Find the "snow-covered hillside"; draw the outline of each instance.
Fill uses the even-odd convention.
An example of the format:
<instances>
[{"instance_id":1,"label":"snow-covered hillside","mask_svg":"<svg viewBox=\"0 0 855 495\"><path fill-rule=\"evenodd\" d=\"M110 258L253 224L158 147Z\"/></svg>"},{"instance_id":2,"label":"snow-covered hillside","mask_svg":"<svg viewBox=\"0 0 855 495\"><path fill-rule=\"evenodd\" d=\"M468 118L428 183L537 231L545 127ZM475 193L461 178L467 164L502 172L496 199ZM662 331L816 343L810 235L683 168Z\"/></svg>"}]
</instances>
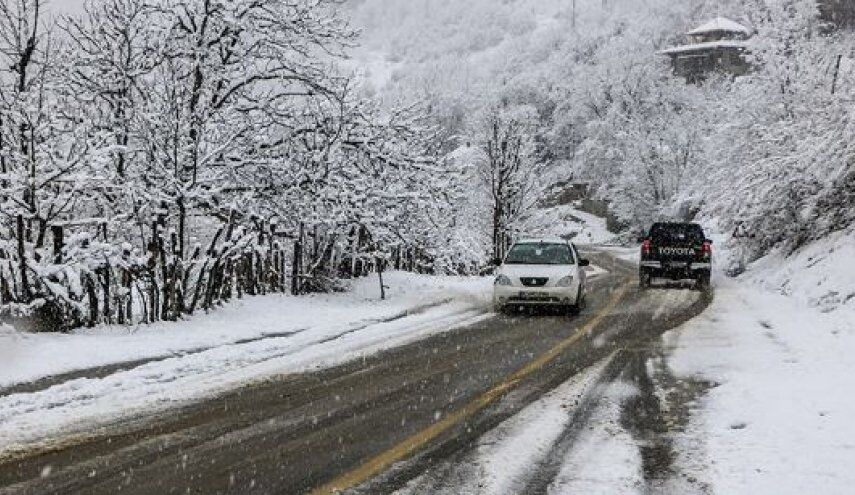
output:
<instances>
[{"instance_id":1,"label":"snow-covered hillside","mask_svg":"<svg viewBox=\"0 0 855 495\"><path fill-rule=\"evenodd\" d=\"M823 312L855 310L855 229L849 228L807 245L788 256L778 250L755 262L751 269L744 277L756 284L792 297L801 303Z\"/></svg>"},{"instance_id":2,"label":"snow-covered hillside","mask_svg":"<svg viewBox=\"0 0 855 495\"><path fill-rule=\"evenodd\" d=\"M601 198L611 200L614 213L633 230L642 231L653 219L698 216L729 233L740 225L752 234L742 240L744 263L765 255L776 246L788 250L845 228L853 223L852 200L855 112L849 103L855 96L850 65L851 30L828 31L815 0L639 1L575 2L544 1L408 2L365 0L356 8L355 22L366 30L363 37L374 57L383 52L396 68L381 93L390 100L427 101L445 131L457 139L470 141L473 116L492 105L525 108L536 116L536 134L548 165L539 174L544 183L577 179L589 183ZM674 75L660 50L686 42L684 33L716 16L726 16L745 24L751 33L748 58L756 70L737 78L711 76L701 85L688 84Z\"/></svg>"},{"instance_id":3,"label":"snow-covered hillside","mask_svg":"<svg viewBox=\"0 0 855 495\"><path fill-rule=\"evenodd\" d=\"M615 234L609 232L606 226L606 219L580 210L571 205L561 205L552 207L535 210L522 220L521 236L538 237L558 237L570 240L577 244L603 244L614 240Z\"/></svg>"}]
</instances>

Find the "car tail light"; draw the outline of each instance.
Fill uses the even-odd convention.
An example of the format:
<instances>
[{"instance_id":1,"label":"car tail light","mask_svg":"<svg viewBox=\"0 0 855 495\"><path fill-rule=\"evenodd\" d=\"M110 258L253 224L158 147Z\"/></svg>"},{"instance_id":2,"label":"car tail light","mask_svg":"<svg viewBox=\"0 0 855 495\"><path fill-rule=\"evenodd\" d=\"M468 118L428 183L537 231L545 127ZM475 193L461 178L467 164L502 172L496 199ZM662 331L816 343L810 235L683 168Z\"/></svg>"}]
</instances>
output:
<instances>
[{"instance_id":1,"label":"car tail light","mask_svg":"<svg viewBox=\"0 0 855 495\"><path fill-rule=\"evenodd\" d=\"M712 248L710 243L708 242L704 242L701 249L701 253L704 258L710 258L712 255Z\"/></svg>"},{"instance_id":2,"label":"car tail light","mask_svg":"<svg viewBox=\"0 0 855 495\"><path fill-rule=\"evenodd\" d=\"M650 240L644 240L641 246L642 254L643 255L645 256L650 254L652 249L652 244Z\"/></svg>"}]
</instances>

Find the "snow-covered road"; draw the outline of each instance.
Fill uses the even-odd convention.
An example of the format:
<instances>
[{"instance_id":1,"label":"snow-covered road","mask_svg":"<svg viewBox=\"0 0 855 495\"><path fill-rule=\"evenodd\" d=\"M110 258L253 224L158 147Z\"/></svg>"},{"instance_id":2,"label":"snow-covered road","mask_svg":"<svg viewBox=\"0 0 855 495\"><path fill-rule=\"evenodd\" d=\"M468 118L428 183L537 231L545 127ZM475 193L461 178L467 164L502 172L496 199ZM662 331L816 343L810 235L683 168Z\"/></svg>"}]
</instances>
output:
<instances>
[{"instance_id":1,"label":"snow-covered road","mask_svg":"<svg viewBox=\"0 0 855 495\"><path fill-rule=\"evenodd\" d=\"M755 283L756 271L736 280L717 277L714 301L702 314L686 322L709 304L709 295L670 283L643 292L635 286L618 306L607 306L634 271L631 265L599 254L600 264L590 307L578 320L544 317L496 317L487 310L488 280L399 279L391 302L369 303L372 287L358 287L354 294L318 298L328 315L302 315L289 298L257 298L224 310L235 329L211 327L221 341L198 346L205 330L183 322L171 327L185 332L176 355L160 356L161 348L151 349L151 360L96 376L73 376L38 389L0 395L0 441L8 456L23 446L61 447L63 443L92 445L96 453L114 448L96 443L105 433L138 413L168 408L267 378L272 380L198 403L173 421L161 415L155 430L135 422L124 425L147 439L126 447L131 460L157 449L168 467L180 457L190 473L209 473L205 486L253 487L256 492L287 486L307 488L343 468L342 459L370 466L377 449L400 461L378 478L362 475L368 490L399 490L401 494L450 493L620 493L801 493L818 486L825 493L847 493L855 480L848 468L855 460L851 423L855 402L846 391L855 389L855 330L850 306L827 312L826 306L773 293ZM31 479L26 486L81 486L80 473L101 465L106 488L130 479L100 455L81 463L75 459L45 480ZM425 438L422 433L461 413L467 418L459 446L448 451L425 440L426 457L405 454L416 447L394 447ZM577 333L587 335L525 387L518 378L502 381ZM211 473L211 462L232 466L248 455L261 477L223 481ZM486 388L517 387L481 417L469 410ZM58 339L142 338L141 334L107 328ZM354 363L319 379L314 372L292 382L272 379L278 375L327 368L347 362ZM182 471L140 486L171 488L193 482ZM595 330L578 331L604 311L609 315ZM154 476L169 474L156 462L144 468ZM632 251L614 248L613 255L632 260ZM330 455L303 456L307 447ZM404 344L423 339L430 344L401 348ZM293 472L280 472L285 455ZM75 457L75 447L57 450ZM65 371L68 364L58 359L57 370Z\"/></svg>"},{"instance_id":2,"label":"snow-covered road","mask_svg":"<svg viewBox=\"0 0 855 495\"><path fill-rule=\"evenodd\" d=\"M645 338L621 340L608 358L576 375L479 438L473 446L436 464L397 492L401 495L453 494L464 493L495 495L511 493L589 494L695 493L703 490L704 484L673 463L678 452L671 439L686 418L682 416L693 397L666 398L676 385L676 378L664 372L666 352L658 335L652 341ZM647 291L641 299L623 309L629 314L652 310L651 319L660 321L697 303L701 297L698 291L665 288ZM594 345L601 345L606 334L594 339Z\"/></svg>"},{"instance_id":3,"label":"snow-covered road","mask_svg":"<svg viewBox=\"0 0 855 495\"><path fill-rule=\"evenodd\" d=\"M609 356L616 342L635 337L630 324L638 322L651 332L660 332L659 319L667 320L668 314L656 314L639 304L639 291L630 289L631 266L613 263L607 256L592 255L597 263L612 270L595 269L587 308L576 318L556 314L496 316L486 308L491 278L470 280L414 279L407 285L391 277L392 287L408 287L384 303L373 302L374 283L353 293L316 298L311 305L331 314L310 314L286 297L251 299L200 319L131 332L108 328L66 336L35 336L43 341L91 342L128 339L140 343L162 336L180 351L163 357L163 348L139 346L123 355L151 357L105 371L91 366L116 362L104 357L99 361L77 360L90 369L76 370L60 358L51 369L65 374L55 381L37 382L31 390L9 389L0 399L0 433L6 457L0 461L0 484L11 484L15 490L71 492L89 487L100 493L113 493L117 487L133 486L141 493L207 488L242 493L301 492L424 429L447 423L452 433L458 420L497 400L508 415L537 400L553 387ZM538 443L545 447L570 419L549 402L541 410L551 412ZM219 318L235 324L206 327L218 340L200 346L198 340L209 338L204 325ZM480 434L490 429L478 420L469 424ZM665 298L654 305L667 305L680 315L680 308ZM578 386L594 380L580 375Z\"/></svg>"},{"instance_id":4,"label":"snow-covered road","mask_svg":"<svg viewBox=\"0 0 855 495\"><path fill-rule=\"evenodd\" d=\"M610 358L577 375L480 438L472 449L463 456L441 464L413 480L397 494L411 495L475 493L486 495L502 495L512 493L529 493L534 477L551 470L555 471L546 482L548 494L568 493L603 494L637 493L643 485L640 455L632 438L620 423L621 403L636 392L632 386L623 382L606 382L604 375Z\"/></svg>"},{"instance_id":5,"label":"snow-covered road","mask_svg":"<svg viewBox=\"0 0 855 495\"><path fill-rule=\"evenodd\" d=\"M850 261L853 245L842 236L809 247L788 260L778 256L762 261L737 280L718 274L713 304L702 314L646 346L618 350L612 360L622 370L607 380L596 379L603 365L576 376L485 435L466 454L444 461L410 482L400 494L448 493L581 493L602 494L645 493L800 494L815 491L832 494L850 493L855 482L855 432L851 420L855 412L855 317L845 284L852 282ZM654 288L645 303L655 308L653 318L682 303L688 291ZM606 248L614 255L630 261L638 255L636 249Z\"/></svg>"},{"instance_id":6,"label":"snow-covered road","mask_svg":"<svg viewBox=\"0 0 855 495\"><path fill-rule=\"evenodd\" d=\"M311 306L304 299L278 295L251 298L189 321L136 328L106 327L70 334L0 334L5 359L0 370L0 384L7 386L5 393L0 388L0 457L37 446L45 447L85 435L99 426L113 424L143 412L152 413L277 375L304 372L333 366L441 332L475 323L488 317L487 289L491 280L479 278L429 278L393 272L386 281L392 287L389 300L380 302L372 293L374 280L360 281L351 293L313 297Z\"/></svg>"},{"instance_id":7,"label":"snow-covered road","mask_svg":"<svg viewBox=\"0 0 855 495\"><path fill-rule=\"evenodd\" d=\"M349 292L295 298L280 294L247 298L185 321L157 323L132 327L120 325L81 329L69 334L44 333L40 334L17 333L8 327L0 327L0 393L12 386L66 373L150 359L157 360L249 341L302 334L322 339L348 328L359 327L399 317L442 303L455 303L446 307L451 313L463 306L486 309L489 305L487 290L491 280L474 277L433 277L393 272L386 275L386 283L389 287L387 300L381 302L376 278L357 280Z\"/></svg>"}]
</instances>

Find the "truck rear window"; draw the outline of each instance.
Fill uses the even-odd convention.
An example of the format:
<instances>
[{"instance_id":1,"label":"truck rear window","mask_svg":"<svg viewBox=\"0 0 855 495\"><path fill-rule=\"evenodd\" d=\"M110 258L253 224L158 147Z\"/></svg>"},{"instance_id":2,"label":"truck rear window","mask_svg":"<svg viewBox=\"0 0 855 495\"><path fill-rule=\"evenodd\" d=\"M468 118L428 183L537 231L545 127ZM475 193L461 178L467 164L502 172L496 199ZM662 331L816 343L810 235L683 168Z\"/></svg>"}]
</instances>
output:
<instances>
[{"instance_id":1,"label":"truck rear window","mask_svg":"<svg viewBox=\"0 0 855 495\"><path fill-rule=\"evenodd\" d=\"M705 239L703 231L699 225L695 224L662 223L653 225L650 232L650 237L655 243L684 242L702 243Z\"/></svg>"}]
</instances>

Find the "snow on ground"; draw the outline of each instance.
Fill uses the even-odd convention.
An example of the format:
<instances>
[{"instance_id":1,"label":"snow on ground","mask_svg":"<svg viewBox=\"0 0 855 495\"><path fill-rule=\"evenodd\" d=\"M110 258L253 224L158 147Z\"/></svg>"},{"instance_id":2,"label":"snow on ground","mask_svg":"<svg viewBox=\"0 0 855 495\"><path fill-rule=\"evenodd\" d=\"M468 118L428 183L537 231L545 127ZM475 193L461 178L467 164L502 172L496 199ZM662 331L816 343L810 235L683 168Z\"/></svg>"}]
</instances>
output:
<instances>
[{"instance_id":1,"label":"snow on ground","mask_svg":"<svg viewBox=\"0 0 855 495\"><path fill-rule=\"evenodd\" d=\"M556 495L579 493L604 494L644 493L645 484L641 468L642 462L637 442L621 423L622 403L638 392L633 385L622 381L602 382L603 373L611 357L575 376L481 437L473 450L461 459L454 459L434 468L410 482L398 495L477 493L481 495L499 495L525 492L533 477L556 476L548 485L547 494ZM572 422L588 406L594 409L580 430L573 429Z\"/></svg>"},{"instance_id":2,"label":"snow on ground","mask_svg":"<svg viewBox=\"0 0 855 495\"><path fill-rule=\"evenodd\" d=\"M597 405L597 409L576 440L564 460L558 475L547 490L550 495L569 494L611 495L643 493L645 485L641 467L641 459L637 443L620 423L622 404L626 399L637 392L631 385L624 382L615 382L608 385L605 393Z\"/></svg>"},{"instance_id":3,"label":"snow on ground","mask_svg":"<svg viewBox=\"0 0 855 495\"><path fill-rule=\"evenodd\" d=\"M668 369L683 381L712 384L697 403L690 404L692 413L685 431L671 432L678 454L675 469L717 493L737 494L750 493L798 494L811 491L832 494L850 493L855 481L855 429L851 420L855 413L855 352L855 270L855 232L851 229L808 245L788 257L777 251L751 265L746 273L735 280L716 273L714 303L704 314L665 336ZM725 236L715 236L719 269L725 269L728 259L740 254ZM612 254L628 261L637 261L638 248L603 248ZM575 485L574 492L592 493L597 484ZM621 448L601 447L622 460ZM575 468L577 474L590 468L586 459ZM611 483L608 493L619 492L620 483ZM577 446L584 453L584 441Z\"/></svg>"},{"instance_id":4,"label":"snow on ground","mask_svg":"<svg viewBox=\"0 0 855 495\"><path fill-rule=\"evenodd\" d=\"M167 408L273 375L306 371L332 366L487 318L490 278L451 278L389 273L390 300L377 301L376 279L358 281L352 292L303 298L272 296L250 298L188 321L132 328L106 327L66 335L52 334L27 335L12 333L0 334L3 352L2 382L10 384L65 372L131 360L152 359L103 376L71 378L38 391L0 395L0 456L47 441L61 441L64 435L85 432L125 416Z\"/></svg>"},{"instance_id":5,"label":"snow on ground","mask_svg":"<svg viewBox=\"0 0 855 495\"><path fill-rule=\"evenodd\" d=\"M412 495L426 493L437 494L478 493L482 495L523 493L532 469L549 455L553 446L569 425L582 400L597 384L606 365L607 360L575 376L481 437L472 452L463 459L450 461L454 465L437 467L410 482L407 487L399 491L399 495ZM454 480L453 486L449 486L442 480L435 484L437 474Z\"/></svg>"},{"instance_id":6,"label":"snow on ground","mask_svg":"<svg viewBox=\"0 0 855 495\"><path fill-rule=\"evenodd\" d=\"M786 259L776 254L758 263L737 280L720 277L712 307L698 318L665 336L673 350L668 364L678 376L710 381L718 385L708 391L692 418L688 436L705 445L707 458L715 460L696 476L711 485L716 493L757 493L794 494L814 492L833 494L851 493L855 480L855 427L852 420L855 411L855 325L855 310L844 294L854 291L851 234L842 234L817 243ZM790 293L791 297L769 291L768 288Z\"/></svg>"},{"instance_id":7,"label":"snow on ground","mask_svg":"<svg viewBox=\"0 0 855 495\"><path fill-rule=\"evenodd\" d=\"M607 230L605 218L601 217L575 209L572 205L560 205L553 207L539 210L533 215L523 222L524 236L545 237L559 237L569 239L578 244L593 244L606 243L616 236Z\"/></svg>"},{"instance_id":8,"label":"snow on ground","mask_svg":"<svg viewBox=\"0 0 855 495\"><path fill-rule=\"evenodd\" d=\"M592 264L584 268L584 269L589 280L603 275L609 273L609 270L594 264Z\"/></svg>"},{"instance_id":9,"label":"snow on ground","mask_svg":"<svg viewBox=\"0 0 855 495\"><path fill-rule=\"evenodd\" d=\"M638 245L627 247L623 246L605 245L603 246L597 246L597 248L607 252L616 258L638 264L640 257L640 246Z\"/></svg>"},{"instance_id":10,"label":"snow on ground","mask_svg":"<svg viewBox=\"0 0 855 495\"><path fill-rule=\"evenodd\" d=\"M429 305L447 302L447 310L452 312L464 308L489 306L488 293L492 280L488 278L435 277L392 272L385 274L385 284L389 287L387 301L379 301L379 284L375 276L354 282L351 292L295 298L282 294L246 298L187 321L169 322L135 326L101 326L94 329L82 329L69 334L26 334L0 330L0 389L52 375L128 361L174 356L238 342L295 332L324 336L342 326L367 324L401 315Z\"/></svg>"},{"instance_id":11,"label":"snow on ground","mask_svg":"<svg viewBox=\"0 0 855 495\"><path fill-rule=\"evenodd\" d=\"M791 296L800 302L827 312L843 307L855 311L855 228L851 228L804 247L786 259L779 251L756 262L745 278L766 288Z\"/></svg>"},{"instance_id":12,"label":"snow on ground","mask_svg":"<svg viewBox=\"0 0 855 495\"><path fill-rule=\"evenodd\" d=\"M482 478L478 484L480 493L497 495L523 492L530 470L546 457L555 443L568 426L579 403L594 387L606 363L602 363L566 382L501 425L480 439L475 461L481 468Z\"/></svg>"}]
</instances>

